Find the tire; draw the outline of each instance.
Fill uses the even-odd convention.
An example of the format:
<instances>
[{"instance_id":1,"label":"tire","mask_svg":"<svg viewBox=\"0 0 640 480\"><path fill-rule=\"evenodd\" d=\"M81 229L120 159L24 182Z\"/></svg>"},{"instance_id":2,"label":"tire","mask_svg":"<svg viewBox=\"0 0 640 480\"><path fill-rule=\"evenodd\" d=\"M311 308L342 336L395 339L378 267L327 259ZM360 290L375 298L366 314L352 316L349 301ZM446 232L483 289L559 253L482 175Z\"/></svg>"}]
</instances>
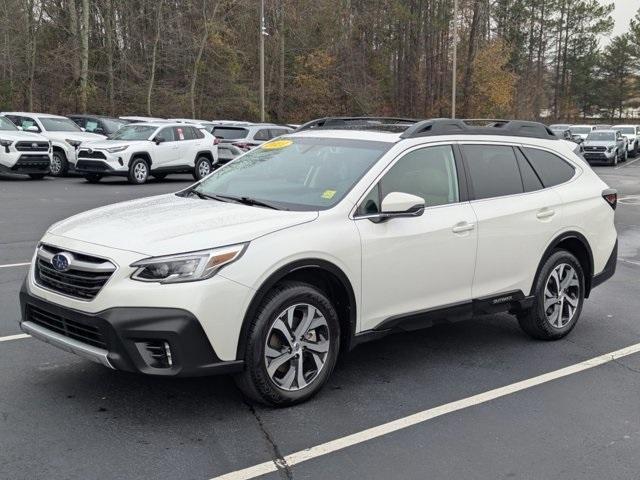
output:
<instances>
[{"instance_id":1,"label":"tire","mask_svg":"<svg viewBox=\"0 0 640 480\"><path fill-rule=\"evenodd\" d=\"M209 159L201 156L197 158L194 167L193 176L196 181L198 181L210 174L213 170L211 163Z\"/></svg>"},{"instance_id":2,"label":"tire","mask_svg":"<svg viewBox=\"0 0 640 480\"><path fill-rule=\"evenodd\" d=\"M624 155L622 161L625 162L628 160L628 149L625 148Z\"/></svg>"},{"instance_id":3,"label":"tire","mask_svg":"<svg viewBox=\"0 0 640 480\"><path fill-rule=\"evenodd\" d=\"M100 182L101 178L102 180L102 175L98 174L87 174L83 176L87 182L90 183L94 184Z\"/></svg>"},{"instance_id":4,"label":"tire","mask_svg":"<svg viewBox=\"0 0 640 480\"><path fill-rule=\"evenodd\" d=\"M612 166L616 166L618 165L619 155L617 151L613 159L611 164Z\"/></svg>"},{"instance_id":5,"label":"tire","mask_svg":"<svg viewBox=\"0 0 640 480\"><path fill-rule=\"evenodd\" d=\"M305 401L314 395L324 386L335 366L340 347L340 326L335 308L323 292L308 284L300 282L282 282L266 295L248 329L244 371L235 377L236 383L245 396L254 401L277 407L291 405ZM311 321L315 328L308 328L306 332L295 332L299 328L304 329L303 323L309 316L309 311L314 312ZM266 365L279 362L274 370L269 370ZM301 365L302 381L298 374ZM281 328L273 328L278 323Z\"/></svg>"},{"instance_id":6,"label":"tire","mask_svg":"<svg viewBox=\"0 0 640 480\"><path fill-rule=\"evenodd\" d=\"M67 175L69 168L69 164L64 153L54 150L51 160L50 171L50 175L56 177L63 177Z\"/></svg>"},{"instance_id":7,"label":"tire","mask_svg":"<svg viewBox=\"0 0 640 480\"><path fill-rule=\"evenodd\" d=\"M129 167L129 171L128 178L129 183L139 185L144 184L148 180L149 174L149 167L147 163L144 159L140 158L135 158L131 163Z\"/></svg>"},{"instance_id":8,"label":"tire","mask_svg":"<svg viewBox=\"0 0 640 480\"><path fill-rule=\"evenodd\" d=\"M534 302L530 309L518 315L518 319L520 326L525 333L534 338L542 340L557 340L567 335L575 326L580 316L584 300L585 286L584 272L577 258L566 250L556 250L545 260L534 285ZM566 295L556 295L563 292L561 285L565 284ZM555 280L559 277L560 283ZM554 272L559 275L554 277Z\"/></svg>"},{"instance_id":9,"label":"tire","mask_svg":"<svg viewBox=\"0 0 640 480\"><path fill-rule=\"evenodd\" d=\"M163 180L166 178L167 174L168 173L155 173L151 175L158 180Z\"/></svg>"},{"instance_id":10,"label":"tire","mask_svg":"<svg viewBox=\"0 0 640 480\"><path fill-rule=\"evenodd\" d=\"M33 174L29 174L30 179L39 180L43 179L46 175L46 174L39 173L35 173Z\"/></svg>"}]
</instances>

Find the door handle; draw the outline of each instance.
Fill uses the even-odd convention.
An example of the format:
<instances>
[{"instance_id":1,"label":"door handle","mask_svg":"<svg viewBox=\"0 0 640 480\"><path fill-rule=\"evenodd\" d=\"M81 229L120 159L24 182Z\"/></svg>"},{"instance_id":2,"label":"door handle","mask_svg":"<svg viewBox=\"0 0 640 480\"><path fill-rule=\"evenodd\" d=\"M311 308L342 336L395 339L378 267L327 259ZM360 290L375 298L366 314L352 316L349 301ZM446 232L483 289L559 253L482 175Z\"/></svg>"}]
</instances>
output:
<instances>
[{"instance_id":1,"label":"door handle","mask_svg":"<svg viewBox=\"0 0 640 480\"><path fill-rule=\"evenodd\" d=\"M453 233L462 233L473 230L475 228L475 224L466 222L461 222L457 224L452 228Z\"/></svg>"},{"instance_id":2,"label":"door handle","mask_svg":"<svg viewBox=\"0 0 640 480\"><path fill-rule=\"evenodd\" d=\"M536 215L537 219L542 219L549 218L556 214L554 209L544 207L546 208L540 209Z\"/></svg>"}]
</instances>

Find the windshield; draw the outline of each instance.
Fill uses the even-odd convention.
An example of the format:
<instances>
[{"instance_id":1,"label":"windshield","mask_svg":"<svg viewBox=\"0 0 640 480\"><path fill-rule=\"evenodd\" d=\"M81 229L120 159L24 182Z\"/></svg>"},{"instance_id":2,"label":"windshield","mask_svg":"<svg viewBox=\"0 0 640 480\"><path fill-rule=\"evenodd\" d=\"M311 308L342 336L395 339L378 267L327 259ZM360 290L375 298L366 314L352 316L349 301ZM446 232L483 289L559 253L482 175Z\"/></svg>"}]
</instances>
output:
<instances>
[{"instance_id":1,"label":"windshield","mask_svg":"<svg viewBox=\"0 0 640 480\"><path fill-rule=\"evenodd\" d=\"M549 127L552 130L564 130L569 128L569 125L565 124L554 124Z\"/></svg>"},{"instance_id":2,"label":"windshield","mask_svg":"<svg viewBox=\"0 0 640 480\"><path fill-rule=\"evenodd\" d=\"M593 128L589 127L571 127L570 129L573 134L587 134L591 132Z\"/></svg>"},{"instance_id":3,"label":"windshield","mask_svg":"<svg viewBox=\"0 0 640 480\"><path fill-rule=\"evenodd\" d=\"M130 124L122 127L118 131L108 137L111 140L148 140L158 127L154 126L135 124Z\"/></svg>"},{"instance_id":4,"label":"windshield","mask_svg":"<svg viewBox=\"0 0 640 480\"><path fill-rule=\"evenodd\" d=\"M279 208L294 210L323 210L337 204L351 189L354 185L393 144L384 142L322 138L301 138L281 137L249 152L213 173L197 186L195 191L202 194L240 197L246 197L275 205Z\"/></svg>"},{"instance_id":5,"label":"windshield","mask_svg":"<svg viewBox=\"0 0 640 480\"><path fill-rule=\"evenodd\" d=\"M564 135L565 130L563 129L552 129L552 131L556 136L563 137Z\"/></svg>"},{"instance_id":6,"label":"windshield","mask_svg":"<svg viewBox=\"0 0 640 480\"><path fill-rule=\"evenodd\" d=\"M120 121L109 119L102 119L102 122L106 128L106 133L111 134L117 132L120 128L129 123L129 122L122 120L124 121Z\"/></svg>"},{"instance_id":7,"label":"windshield","mask_svg":"<svg viewBox=\"0 0 640 480\"><path fill-rule=\"evenodd\" d=\"M219 138L226 139L242 139L246 137L248 133L248 130L243 128L218 127L217 127L215 127L211 133L215 136Z\"/></svg>"},{"instance_id":8,"label":"windshield","mask_svg":"<svg viewBox=\"0 0 640 480\"><path fill-rule=\"evenodd\" d=\"M0 130L7 131L13 131L18 130L17 128L11 121L4 117L0 116Z\"/></svg>"},{"instance_id":9,"label":"windshield","mask_svg":"<svg viewBox=\"0 0 640 480\"><path fill-rule=\"evenodd\" d=\"M587 140L600 141L604 141L615 140L615 133L611 132L601 131L593 131L587 136Z\"/></svg>"},{"instance_id":10,"label":"windshield","mask_svg":"<svg viewBox=\"0 0 640 480\"><path fill-rule=\"evenodd\" d=\"M46 131L57 132L55 131L66 132L76 132L81 131L80 127L76 123L71 120L67 118L54 118L38 117L43 126Z\"/></svg>"},{"instance_id":11,"label":"windshield","mask_svg":"<svg viewBox=\"0 0 640 480\"><path fill-rule=\"evenodd\" d=\"M625 134L629 134L634 135L635 133L635 128L633 127L614 127L614 129L618 130L622 133Z\"/></svg>"}]
</instances>

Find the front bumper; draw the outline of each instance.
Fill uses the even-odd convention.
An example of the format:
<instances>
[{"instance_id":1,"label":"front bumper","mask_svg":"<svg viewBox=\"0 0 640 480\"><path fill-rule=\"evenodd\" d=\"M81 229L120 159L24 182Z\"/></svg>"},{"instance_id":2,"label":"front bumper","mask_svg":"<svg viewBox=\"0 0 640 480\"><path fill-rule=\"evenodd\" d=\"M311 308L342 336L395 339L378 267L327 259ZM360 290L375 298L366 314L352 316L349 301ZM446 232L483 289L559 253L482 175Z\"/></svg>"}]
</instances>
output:
<instances>
[{"instance_id":1,"label":"front bumper","mask_svg":"<svg viewBox=\"0 0 640 480\"><path fill-rule=\"evenodd\" d=\"M243 361L223 361L218 358L198 320L189 311L172 308L156 308L124 307L112 308L96 313L86 313L49 302L30 294L25 283L20 293L21 315L20 329L32 336L55 346L115 369L161 376L195 376L233 373L243 369ZM149 345L162 345L166 343L169 347L170 364L158 367L151 357Z\"/></svg>"},{"instance_id":2,"label":"front bumper","mask_svg":"<svg viewBox=\"0 0 640 480\"><path fill-rule=\"evenodd\" d=\"M596 152L584 150L583 155L584 159L590 162L603 162L610 163L615 159L615 155L612 151L611 153L603 151Z\"/></svg>"},{"instance_id":3,"label":"front bumper","mask_svg":"<svg viewBox=\"0 0 640 480\"><path fill-rule=\"evenodd\" d=\"M111 154L105 151L99 151L95 150L89 155L81 148L78 154L78 159L76 163L76 170L78 173L87 174L118 175L125 176L128 174L128 159L121 154Z\"/></svg>"},{"instance_id":4,"label":"front bumper","mask_svg":"<svg viewBox=\"0 0 640 480\"><path fill-rule=\"evenodd\" d=\"M0 172L18 174L47 174L50 170L50 158L47 153L37 154L23 154L18 153L14 154L0 154L2 160L0 163Z\"/></svg>"}]
</instances>

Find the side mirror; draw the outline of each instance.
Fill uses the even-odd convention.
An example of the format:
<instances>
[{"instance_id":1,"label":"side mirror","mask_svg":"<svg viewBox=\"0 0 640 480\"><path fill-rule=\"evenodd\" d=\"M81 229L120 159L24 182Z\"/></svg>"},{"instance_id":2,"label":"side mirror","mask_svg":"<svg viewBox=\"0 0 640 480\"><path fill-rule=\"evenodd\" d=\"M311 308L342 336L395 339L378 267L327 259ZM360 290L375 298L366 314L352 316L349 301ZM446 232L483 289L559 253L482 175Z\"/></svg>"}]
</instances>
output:
<instances>
[{"instance_id":1,"label":"side mirror","mask_svg":"<svg viewBox=\"0 0 640 480\"><path fill-rule=\"evenodd\" d=\"M36 132L36 133L40 131L38 127L36 125L32 125L28 127L27 126L26 131L31 132Z\"/></svg>"},{"instance_id":2,"label":"side mirror","mask_svg":"<svg viewBox=\"0 0 640 480\"><path fill-rule=\"evenodd\" d=\"M154 140L154 141L156 144L157 145L166 141L164 137L158 136L156 136Z\"/></svg>"},{"instance_id":3,"label":"side mirror","mask_svg":"<svg viewBox=\"0 0 640 480\"><path fill-rule=\"evenodd\" d=\"M380 214L370 218L375 224L391 218L414 217L420 216L424 213L425 205L424 199L415 195L402 192L391 192L386 195L382 201Z\"/></svg>"}]
</instances>

